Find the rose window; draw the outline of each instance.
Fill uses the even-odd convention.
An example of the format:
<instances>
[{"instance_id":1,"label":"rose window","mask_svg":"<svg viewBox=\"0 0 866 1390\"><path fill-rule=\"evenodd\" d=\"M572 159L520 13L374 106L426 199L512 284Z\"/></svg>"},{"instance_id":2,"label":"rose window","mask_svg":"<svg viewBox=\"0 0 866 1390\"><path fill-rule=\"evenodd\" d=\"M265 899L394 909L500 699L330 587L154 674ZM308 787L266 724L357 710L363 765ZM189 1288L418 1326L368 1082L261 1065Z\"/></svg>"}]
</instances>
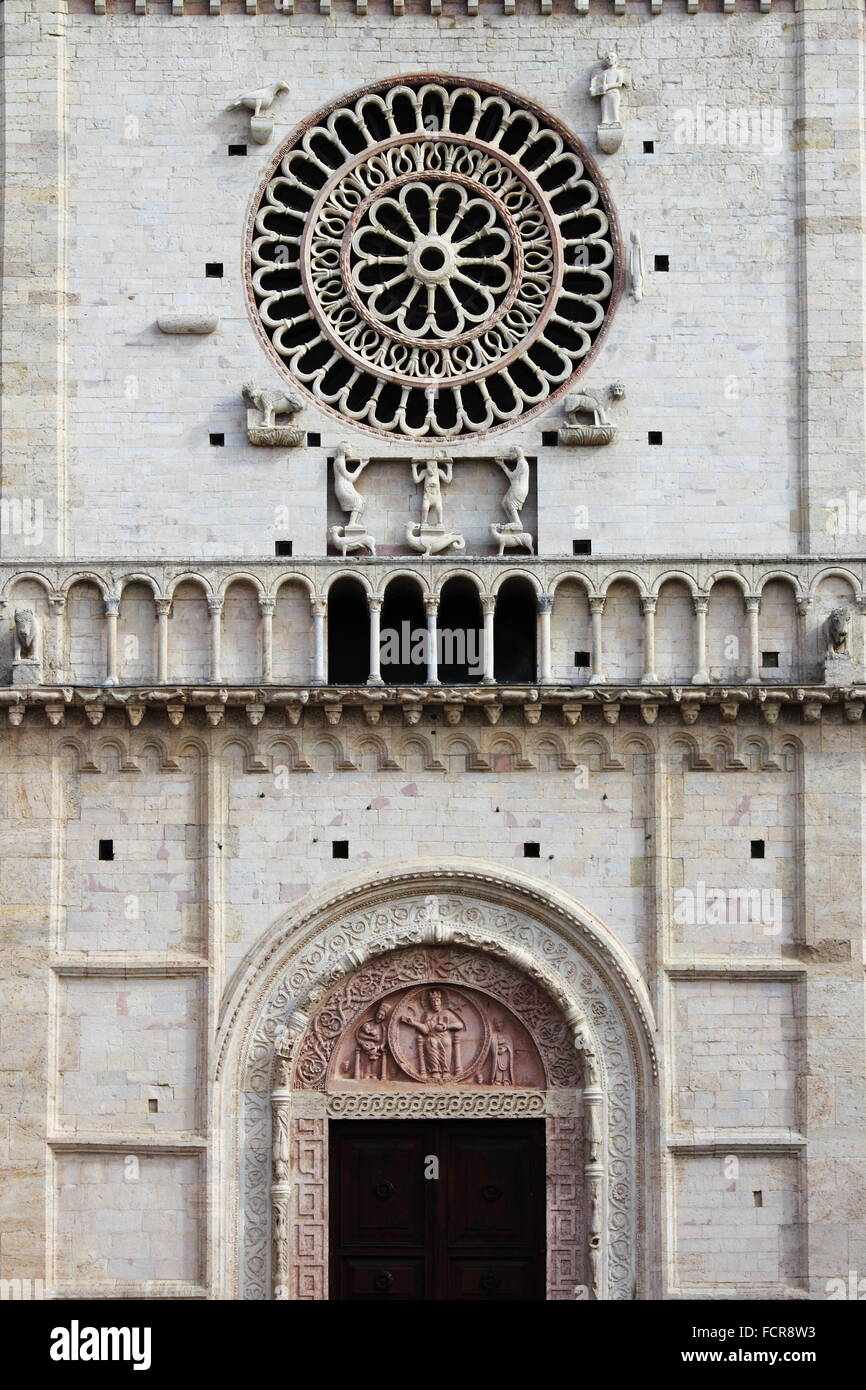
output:
<instances>
[{"instance_id":1,"label":"rose window","mask_svg":"<svg viewBox=\"0 0 866 1390\"><path fill-rule=\"evenodd\" d=\"M573 381L602 335L615 298L618 236L599 176L569 134L542 111L484 83L412 79L360 93L320 115L284 148L252 216L251 287L256 319L281 371L324 408L366 430L415 438L467 437L503 428L543 408Z\"/></svg>"}]
</instances>

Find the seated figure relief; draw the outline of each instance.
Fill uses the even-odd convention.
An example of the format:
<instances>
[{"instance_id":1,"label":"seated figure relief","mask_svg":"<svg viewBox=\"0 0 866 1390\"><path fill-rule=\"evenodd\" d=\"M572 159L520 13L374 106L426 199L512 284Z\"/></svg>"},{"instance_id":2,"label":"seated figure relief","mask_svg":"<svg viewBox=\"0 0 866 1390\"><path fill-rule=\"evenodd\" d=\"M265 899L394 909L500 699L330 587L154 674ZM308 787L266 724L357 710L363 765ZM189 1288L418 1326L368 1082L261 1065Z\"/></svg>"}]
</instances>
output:
<instances>
[{"instance_id":1,"label":"seated figure relief","mask_svg":"<svg viewBox=\"0 0 866 1390\"><path fill-rule=\"evenodd\" d=\"M399 991L368 1006L347 1031L337 1049L331 1072L334 1083L342 1086L379 1087L383 1085L537 1087L545 1085L543 1068L536 1045L524 1024L499 1003L475 990L432 983Z\"/></svg>"}]
</instances>

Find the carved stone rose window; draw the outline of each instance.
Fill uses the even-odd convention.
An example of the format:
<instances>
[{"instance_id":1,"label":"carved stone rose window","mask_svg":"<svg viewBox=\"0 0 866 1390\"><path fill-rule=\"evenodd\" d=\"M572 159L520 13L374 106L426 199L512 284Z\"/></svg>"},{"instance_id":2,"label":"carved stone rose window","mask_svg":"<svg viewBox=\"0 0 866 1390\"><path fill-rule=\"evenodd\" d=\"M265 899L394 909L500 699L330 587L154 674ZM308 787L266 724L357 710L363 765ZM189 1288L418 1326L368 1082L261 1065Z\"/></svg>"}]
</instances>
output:
<instances>
[{"instance_id":1,"label":"carved stone rose window","mask_svg":"<svg viewBox=\"0 0 866 1390\"><path fill-rule=\"evenodd\" d=\"M572 383L602 335L618 293L619 238L608 197L594 164L569 133L544 111L488 83L422 76L365 89L312 118L281 152L264 185L252 217L250 294L256 320L281 371L326 409L373 433L422 438L463 438L507 427L543 408Z\"/></svg>"}]
</instances>

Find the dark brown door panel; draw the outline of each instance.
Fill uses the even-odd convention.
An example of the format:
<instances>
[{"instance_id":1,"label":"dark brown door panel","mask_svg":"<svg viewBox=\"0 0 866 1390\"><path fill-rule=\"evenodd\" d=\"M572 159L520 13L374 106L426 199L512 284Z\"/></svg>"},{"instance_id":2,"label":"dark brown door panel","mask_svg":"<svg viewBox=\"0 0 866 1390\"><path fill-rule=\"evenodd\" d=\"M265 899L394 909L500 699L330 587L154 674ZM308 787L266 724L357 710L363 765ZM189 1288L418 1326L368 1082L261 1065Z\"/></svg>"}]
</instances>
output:
<instances>
[{"instance_id":1,"label":"dark brown door panel","mask_svg":"<svg viewBox=\"0 0 866 1390\"><path fill-rule=\"evenodd\" d=\"M330 1125L331 1298L341 1300L539 1300L545 1297L545 1161L543 1121L336 1121ZM424 1176L438 1166L438 1178Z\"/></svg>"}]
</instances>

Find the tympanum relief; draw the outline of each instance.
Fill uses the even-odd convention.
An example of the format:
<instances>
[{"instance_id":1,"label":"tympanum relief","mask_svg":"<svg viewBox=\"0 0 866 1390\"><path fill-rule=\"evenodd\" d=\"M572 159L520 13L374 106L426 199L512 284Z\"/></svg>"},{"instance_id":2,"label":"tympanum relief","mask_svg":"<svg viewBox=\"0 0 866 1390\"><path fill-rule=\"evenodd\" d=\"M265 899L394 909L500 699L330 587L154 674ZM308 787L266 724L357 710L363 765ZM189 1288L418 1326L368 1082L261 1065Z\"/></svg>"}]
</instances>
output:
<instances>
[{"instance_id":1,"label":"tympanum relief","mask_svg":"<svg viewBox=\"0 0 866 1390\"><path fill-rule=\"evenodd\" d=\"M431 1086L480 1086L542 1088L547 1084L539 1051L527 1028L501 1003L478 991L433 983L395 991L367 1007L345 1032L332 1058L328 1088L359 1088Z\"/></svg>"}]
</instances>

